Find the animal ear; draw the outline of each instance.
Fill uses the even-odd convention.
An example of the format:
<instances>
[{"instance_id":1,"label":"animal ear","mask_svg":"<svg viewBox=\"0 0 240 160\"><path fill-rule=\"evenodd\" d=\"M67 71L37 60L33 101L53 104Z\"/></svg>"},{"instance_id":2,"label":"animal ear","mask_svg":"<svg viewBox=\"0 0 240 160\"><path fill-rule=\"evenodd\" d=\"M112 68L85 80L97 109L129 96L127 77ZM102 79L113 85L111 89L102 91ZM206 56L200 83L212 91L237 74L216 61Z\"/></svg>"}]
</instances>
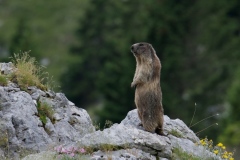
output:
<instances>
[{"instance_id":1,"label":"animal ear","mask_svg":"<svg viewBox=\"0 0 240 160\"><path fill-rule=\"evenodd\" d=\"M156 53L154 49L150 43L149 45L149 49L150 49L152 54L155 54Z\"/></svg>"}]
</instances>

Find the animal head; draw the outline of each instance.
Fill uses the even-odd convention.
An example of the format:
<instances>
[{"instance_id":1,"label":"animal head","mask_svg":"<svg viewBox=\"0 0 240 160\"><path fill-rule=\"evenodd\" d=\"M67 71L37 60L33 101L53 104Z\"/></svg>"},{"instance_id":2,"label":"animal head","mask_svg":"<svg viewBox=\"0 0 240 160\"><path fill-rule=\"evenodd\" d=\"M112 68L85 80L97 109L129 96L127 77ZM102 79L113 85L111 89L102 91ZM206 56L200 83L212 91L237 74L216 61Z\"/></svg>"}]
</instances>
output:
<instances>
[{"instance_id":1,"label":"animal head","mask_svg":"<svg viewBox=\"0 0 240 160\"><path fill-rule=\"evenodd\" d=\"M140 57L138 56L143 57L148 57L155 53L155 52L151 44L144 42L139 42L141 43L136 43L131 46L131 52L135 55L133 56Z\"/></svg>"}]
</instances>

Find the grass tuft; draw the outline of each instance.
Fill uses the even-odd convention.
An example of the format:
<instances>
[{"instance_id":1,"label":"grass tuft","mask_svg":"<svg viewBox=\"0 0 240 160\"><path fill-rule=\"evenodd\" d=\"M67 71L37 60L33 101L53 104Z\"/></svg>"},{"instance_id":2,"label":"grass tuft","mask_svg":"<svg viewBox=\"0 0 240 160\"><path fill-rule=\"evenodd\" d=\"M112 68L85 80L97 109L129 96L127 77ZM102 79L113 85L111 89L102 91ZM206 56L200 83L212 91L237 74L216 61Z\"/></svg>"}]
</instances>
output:
<instances>
[{"instance_id":1,"label":"grass tuft","mask_svg":"<svg viewBox=\"0 0 240 160\"><path fill-rule=\"evenodd\" d=\"M198 157L195 156L186 152L185 152L180 148L174 148L173 150L173 154L171 159L174 160L179 160L177 159L182 160L202 160L202 158Z\"/></svg>"},{"instance_id":2,"label":"grass tuft","mask_svg":"<svg viewBox=\"0 0 240 160\"><path fill-rule=\"evenodd\" d=\"M179 131L172 129L173 130L169 131L169 135L170 134L174 136L179 138L183 138L183 136Z\"/></svg>"},{"instance_id":3,"label":"grass tuft","mask_svg":"<svg viewBox=\"0 0 240 160\"><path fill-rule=\"evenodd\" d=\"M53 116L54 113L51 106L45 102L41 103L38 101L37 104L38 115L40 119L44 126L47 122L47 116L52 122L54 121Z\"/></svg>"},{"instance_id":4,"label":"grass tuft","mask_svg":"<svg viewBox=\"0 0 240 160\"><path fill-rule=\"evenodd\" d=\"M47 78L43 78L47 73L42 71L43 69L43 67L38 64L35 59L35 58L29 56L28 52L23 52L25 53L16 54L15 53L13 57L11 57L14 64L16 68L15 72L12 75L12 81L16 81L19 86L22 90L27 90L27 87L31 86L35 86L43 90L47 90L48 89L46 85L44 85L44 80Z\"/></svg>"},{"instance_id":5,"label":"grass tuft","mask_svg":"<svg viewBox=\"0 0 240 160\"><path fill-rule=\"evenodd\" d=\"M0 72L0 86L7 86L8 82L7 77L6 75L2 75Z\"/></svg>"}]
</instances>

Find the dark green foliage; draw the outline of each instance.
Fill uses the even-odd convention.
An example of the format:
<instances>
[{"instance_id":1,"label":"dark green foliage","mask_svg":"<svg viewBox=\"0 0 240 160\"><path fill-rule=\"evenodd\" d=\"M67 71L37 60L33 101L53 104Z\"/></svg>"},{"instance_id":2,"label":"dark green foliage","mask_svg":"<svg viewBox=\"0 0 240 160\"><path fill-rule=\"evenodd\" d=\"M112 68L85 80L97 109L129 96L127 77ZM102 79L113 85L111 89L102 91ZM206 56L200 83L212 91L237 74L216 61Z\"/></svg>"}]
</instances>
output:
<instances>
[{"instance_id":1,"label":"dark green foliage","mask_svg":"<svg viewBox=\"0 0 240 160\"><path fill-rule=\"evenodd\" d=\"M229 104L230 102L231 107L230 111L231 119L229 121L230 123L238 121L240 121L239 112L240 114L240 103L239 99L240 93L240 67L237 71L236 69L236 75L235 75L233 83L231 85L228 90L228 94L227 96Z\"/></svg>"},{"instance_id":2,"label":"dark green foliage","mask_svg":"<svg viewBox=\"0 0 240 160\"><path fill-rule=\"evenodd\" d=\"M219 137L219 141L229 145L233 145L236 146L240 144L240 129L239 127L240 123L240 119L239 115L240 111L240 103L239 99L240 93L240 80L239 82L240 74L240 69L237 69L236 71L236 75L234 76L234 80L232 84L230 86L227 93L227 99L229 103L230 107L225 114L223 121L223 123L226 127L223 132Z\"/></svg>"},{"instance_id":3,"label":"dark green foliage","mask_svg":"<svg viewBox=\"0 0 240 160\"><path fill-rule=\"evenodd\" d=\"M120 122L129 110L134 109L134 90L129 89L134 74L135 66L135 60L129 49L132 44L141 41L145 41L151 43L157 52L162 64L161 79L161 84L163 95L163 105L166 114L173 118L179 118L184 120L188 125L194 112L194 104L197 103L197 111L194 119L194 123L213 114L224 112L224 105L227 100L224 93L228 90L229 84L233 81L235 72L234 68L238 65L239 55L238 43L240 40L238 34L240 25L237 21L239 13L235 6L239 5L237 1L233 2L221 1L177 1L173 0L163 1L90 1L90 7L86 9L85 18L80 21L76 35L79 39L79 44L72 47L71 52L79 59L69 66L70 68L63 77L63 89L67 96L81 107L96 106L102 105L104 109L98 109L95 113L99 117L102 125L108 119L114 122ZM194 131L199 131L217 122L223 125L218 119L211 118L193 127ZM218 128L213 127L199 134L214 138Z\"/></svg>"},{"instance_id":4,"label":"dark green foliage","mask_svg":"<svg viewBox=\"0 0 240 160\"><path fill-rule=\"evenodd\" d=\"M72 48L72 52L79 57L79 61L72 65L67 73L63 77L63 82L62 87L65 93L75 102L81 107L84 107L99 102L103 103L103 110L97 113L100 118L103 125L106 119L119 123L129 110L134 109L134 90L130 88L136 64L135 59L129 49L133 43L141 41L146 41L153 44L162 62L163 67L162 72L162 79L163 101L166 114L172 113L174 115L173 111L176 106L185 105L178 96L182 94L186 81L182 78L183 76L179 69L184 69L184 58L183 53L185 53L184 38L187 28L187 22L185 13L183 8L188 6L184 3L181 3L177 6L174 5L174 1L168 1L158 2L157 0L154 6L152 2L140 1L113 1L109 2L105 1L94 1L86 12L86 19L81 21L81 26L77 32L80 44ZM191 116L186 111L181 118Z\"/></svg>"},{"instance_id":5,"label":"dark green foliage","mask_svg":"<svg viewBox=\"0 0 240 160\"><path fill-rule=\"evenodd\" d=\"M129 2L124 3L116 1L107 2L103 1L94 2L86 13L86 19L82 21L83 26L77 31L77 35L79 35L81 44L72 48L72 52L79 57L80 61L75 64L73 64L68 72L72 74L63 76L65 80L62 86L64 92L68 95L70 99L76 100L77 104L81 107L99 102L103 102L104 111L97 112L101 119L102 125L108 119L115 122L119 122L126 114L129 110L133 109L133 91L130 87L132 76L134 72L135 62L134 58L129 51L130 43L131 45L130 37L126 35L124 28L127 30L132 31L134 26L127 25L130 23L130 19L123 20L123 17L129 16L134 12L127 8L123 9L123 7L127 6ZM97 18L95 13L102 13L97 15ZM137 19L137 17L132 17L133 19ZM112 29L112 33L108 31ZM109 17L104 15L109 14ZM72 82L73 79L76 82Z\"/></svg>"},{"instance_id":6,"label":"dark green foliage","mask_svg":"<svg viewBox=\"0 0 240 160\"><path fill-rule=\"evenodd\" d=\"M21 51L25 52L31 50L30 55L31 57L35 57L41 65L47 66L47 70L54 78L55 83L60 82L59 76L66 68L66 64L75 59L68 55L68 50L69 46L76 42L76 39L73 37L77 22L82 16L88 0L72 0L70 4L68 1L53 1L49 2L48 0L37 1L23 1L13 0L5 1L5 0L0 2L0 62L9 62L8 58L14 53L18 53Z\"/></svg>"},{"instance_id":7,"label":"dark green foliage","mask_svg":"<svg viewBox=\"0 0 240 160\"><path fill-rule=\"evenodd\" d=\"M237 121L233 122L229 124L228 124L226 128L224 128L223 133L222 132L218 139L222 142L227 145L234 146L236 147L237 146L240 144L240 131L239 124L240 126L240 121Z\"/></svg>"},{"instance_id":8,"label":"dark green foliage","mask_svg":"<svg viewBox=\"0 0 240 160\"><path fill-rule=\"evenodd\" d=\"M14 56L14 53L19 53L20 51L24 51L33 50L31 42L31 31L29 27L26 19L22 18L19 19L18 24L16 29L16 33L14 34L10 43L11 43L10 49L11 56Z\"/></svg>"}]
</instances>

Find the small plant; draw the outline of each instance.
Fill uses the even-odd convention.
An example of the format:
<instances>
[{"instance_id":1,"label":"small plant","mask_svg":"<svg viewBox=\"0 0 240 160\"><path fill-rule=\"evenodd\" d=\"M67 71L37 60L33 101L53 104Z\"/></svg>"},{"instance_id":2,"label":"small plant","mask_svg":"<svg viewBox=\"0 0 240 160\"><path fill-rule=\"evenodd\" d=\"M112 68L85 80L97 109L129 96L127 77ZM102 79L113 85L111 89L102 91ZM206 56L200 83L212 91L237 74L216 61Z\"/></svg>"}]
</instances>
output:
<instances>
[{"instance_id":1,"label":"small plant","mask_svg":"<svg viewBox=\"0 0 240 160\"><path fill-rule=\"evenodd\" d=\"M0 73L0 86L6 86L8 83L7 76L3 75Z\"/></svg>"},{"instance_id":2,"label":"small plant","mask_svg":"<svg viewBox=\"0 0 240 160\"><path fill-rule=\"evenodd\" d=\"M48 117L52 122L53 120L53 115L54 113L51 106L47 103L45 102L42 103L38 101L37 104L38 115L44 126L47 122L47 118L45 117Z\"/></svg>"},{"instance_id":3,"label":"small plant","mask_svg":"<svg viewBox=\"0 0 240 160\"><path fill-rule=\"evenodd\" d=\"M104 151L102 152L107 152L116 150L123 149L123 147L115 146L117 145L107 144L100 144L97 146L93 146L95 147L90 146L86 147L86 145L84 148L86 152L87 153L91 154L96 151L99 150Z\"/></svg>"},{"instance_id":4,"label":"small plant","mask_svg":"<svg viewBox=\"0 0 240 160\"><path fill-rule=\"evenodd\" d=\"M29 56L28 52L23 52L25 53L18 54L14 54L13 58L12 56L12 61L14 64L16 68L15 72L12 75L12 81L16 81L20 88L24 90L27 90L27 87L31 86L35 86L43 90L47 90L48 89L44 83L44 82L46 78L42 78L48 73L42 71L43 67L39 65L38 64L35 59L35 58Z\"/></svg>"},{"instance_id":5,"label":"small plant","mask_svg":"<svg viewBox=\"0 0 240 160\"><path fill-rule=\"evenodd\" d=\"M208 119L216 116L220 116L219 115L218 113L207 117L202 119L202 120L199 121L194 124L192 124L196 111L197 107L197 105L195 102L195 107L193 115L191 121L189 125L189 129L190 128ZM215 125L218 125L218 123L214 123L201 130L195 133L196 135L200 135L198 134L205 130Z\"/></svg>"},{"instance_id":6,"label":"small plant","mask_svg":"<svg viewBox=\"0 0 240 160\"><path fill-rule=\"evenodd\" d=\"M113 151L116 150L121 149L121 148L114 145L108 144L101 144L99 147L99 149L105 152L109 151Z\"/></svg>"},{"instance_id":7,"label":"small plant","mask_svg":"<svg viewBox=\"0 0 240 160\"><path fill-rule=\"evenodd\" d=\"M211 152L212 152L218 156L225 160L234 160L233 155L235 154L232 152L228 152L226 151L226 147L221 143L219 143L215 146L213 146L213 141L211 140L206 139L208 138L203 138L205 139L201 139L200 142L197 143L197 145L201 145L205 147L205 148Z\"/></svg>"},{"instance_id":8,"label":"small plant","mask_svg":"<svg viewBox=\"0 0 240 160\"><path fill-rule=\"evenodd\" d=\"M181 133L176 130L172 129L173 130L169 131L169 135L170 134L176 137L182 138L183 136Z\"/></svg>"},{"instance_id":9,"label":"small plant","mask_svg":"<svg viewBox=\"0 0 240 160\"><path fill-rule=\"evenodd\" d=\"M66 154L72 156L70 157L75 157L73 156L77 153L81 153L82 154L86 153L86 150L83 148L77 149L79 148L73 147L67 147L69 148L64 147L61 145L59 146L54 148L54 150L58 152L60 154Z\"/></svg>"},{"instance_id":10,"label":"small plant","mask_svg":"<svg viewBox=\"0 0 240 160\"><path fill-rule=\"evenodd\" d=\"M106 120L104 126L104 130L106 128L110 128L113 124L113 122L109 120Z\"/></svg>"},{"instance_id":11,"label":"small plant","mask_svg":"<svg viewBox=\"0 0 240 160\"><path fill-rule=\"evenodd\" d=\"M8 154L7 156L9 157L9 142L9 138L7 130L0 125L1 129L0 127L0 147L5 149L7 154Z\"/></svg>"},{"instance_id":12,"label":"small plant","mask_svg":"<svg viewBox=\"0 0 240 160\"><path fill-rule=\"evenodd\" d=\"M202 160L202 158L200 157L195 156L186 152L184 152L180 147L178 148L174 148L172 152L173 152L172 160L173 158L173 160L177 159L186 160Z\"/></svg>"},{"instance_id":13,"label":"small plant","mask_svg":"<svg viewBox=\"0 0 240 160\"><path fill-rule=\"evenodd\" d=\"M93 125L94 125L96 131L100 130L101 126L100 128L100 123L98 123L94 121Z\"/></svg>"},{"instance_id":14,"label":"small plant","mask_svg":"<svg viewBox=\"0 0 240 160\"><path fill-rule=\"evenodd\" d=\"M64 147L61 145L59 146L54 148L54 149L60 156L61 160L66 160L70 159L68 160L72 159L71 160L75 159L76 155L82 155L86 154L86 150L83 148L79 148L81 149L74 147Z\"/></svg>"},{"instance_id":15,"label":"small plant","mask_svg":"<svg viewBox=\"0 0 240 160\"><path fill-rule=\"evenodd\" d=\"M113 122L109 120L106 120L104 125L103 128L102 128L100 123L98 123L95 121L94 120L94 124L93 124L97 132L97 130L103 130L107 128L110 128L113 124Z\"/></svg>"}]
</instances>

